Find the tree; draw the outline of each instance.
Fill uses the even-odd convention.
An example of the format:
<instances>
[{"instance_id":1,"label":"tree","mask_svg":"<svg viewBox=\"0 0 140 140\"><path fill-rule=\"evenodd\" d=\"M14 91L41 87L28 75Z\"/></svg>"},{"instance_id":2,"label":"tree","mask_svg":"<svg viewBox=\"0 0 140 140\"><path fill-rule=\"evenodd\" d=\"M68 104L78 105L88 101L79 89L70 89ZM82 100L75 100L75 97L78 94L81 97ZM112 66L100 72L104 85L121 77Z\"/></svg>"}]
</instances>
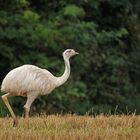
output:
<instances>
[{"instance_id":1,"label":"tree","mask_svg":"<svg viewBox=\"0 0 140 140\"><path fill-rule=\"evenodd\" d=\"M140 111L139 103L138 99L140 90L139 85L140 84L139 79L140 75L139 71L140 67L139 61L140 61L139 53L140 51L139 46L140 38L139 21L140 11L138 6L139 2L134 3L132 0L123 0L119 1L111 0L98 0L94 1L84 0L77 1L71 0L68 1L64 0L39 0L41 1L33 0L27 0L11 1L7 0L0 4L1 9L0 14L0 54L1 58L0 65L0 76L2 80L6 73L13 68L26 63L30 63L36 65L46 68L56 75L60 75L64 69L63 61L60 54L67 48L72 48L79 51L80 55L72 61L72 70L70 80L62 87L49 96L44 98L39 98L36 102L34 109L41 108L43 109L41 111L47 110L48 113L67 112L72 112L82 114L89 113L89 114L102 112L106 113L110 112L113 113L117 105L118 107L118 112L128 113L128 110L134 112L136 108L138 114ZM15 99L14 106L20 106L21 102Z\"/></svg>"}]
</instances>

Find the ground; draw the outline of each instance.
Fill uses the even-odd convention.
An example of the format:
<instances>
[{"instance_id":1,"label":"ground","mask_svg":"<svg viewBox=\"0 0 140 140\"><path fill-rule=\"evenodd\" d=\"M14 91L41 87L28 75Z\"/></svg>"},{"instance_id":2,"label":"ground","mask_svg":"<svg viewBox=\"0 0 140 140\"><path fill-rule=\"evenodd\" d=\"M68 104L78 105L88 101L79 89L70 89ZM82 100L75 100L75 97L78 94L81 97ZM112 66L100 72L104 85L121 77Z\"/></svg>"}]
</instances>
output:
<instances>
[{"instance_id":1,"label":"ground","mask_svg":"<svg viewBox=\"0 0 140 140\"><path fill-rule=\"evenodd\" d=\"M32 117L28 120L23 118L19 118L19 123L17 127L12 127L12 119L8 117L6 118L0 118L0 140L140 140L140 116L132 115L124 116L126 115L117 116L119 115L106 116L100 115L95 117L89 116L66 115L51 115L49 116L45 115L41 115L43 116L36 117Z\"/></svg>"}]
</instances>

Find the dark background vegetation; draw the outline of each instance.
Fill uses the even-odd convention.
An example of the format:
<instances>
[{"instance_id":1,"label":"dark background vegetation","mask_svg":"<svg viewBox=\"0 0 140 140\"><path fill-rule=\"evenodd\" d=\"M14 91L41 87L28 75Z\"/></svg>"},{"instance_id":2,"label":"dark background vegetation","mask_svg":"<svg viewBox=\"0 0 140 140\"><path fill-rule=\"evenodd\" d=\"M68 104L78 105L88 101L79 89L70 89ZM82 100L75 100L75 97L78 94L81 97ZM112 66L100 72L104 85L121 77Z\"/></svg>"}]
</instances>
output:
<instances>
[{"instance_id":1,"label":"dark background vegetation","mask_svg":"<svg viewBox=\"0 0 140 140\"><path fill-rule=\"evenodd\" d=\"M0 82L11 69L24 64L33 64L47 69L57 76L60 76L64 70L64 63L61 53L68 48L72 48L79 52L79 55L71 59L71 74L69 80L61 87L53 91L53 93L48 96L39 97L34 103L32 109L36 113L47 112L47 114L58 113L96 114L101 113L130 113L135 112L140 115L140 0L58 0L0 0ZM20 114L23 110L25 99L20 97L12 97L11 101L16 113ZM4 104L0 99L0 112L1 116L8 113Z\"/></svg>"}]
</instances>

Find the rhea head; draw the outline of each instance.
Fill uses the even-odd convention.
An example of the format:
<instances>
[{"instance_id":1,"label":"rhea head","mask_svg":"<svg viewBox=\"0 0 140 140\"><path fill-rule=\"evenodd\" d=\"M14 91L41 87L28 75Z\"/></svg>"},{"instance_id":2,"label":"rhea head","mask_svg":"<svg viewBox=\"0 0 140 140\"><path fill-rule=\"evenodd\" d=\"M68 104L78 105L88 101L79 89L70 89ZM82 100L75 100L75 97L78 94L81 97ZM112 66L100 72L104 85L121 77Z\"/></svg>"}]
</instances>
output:
<instances>
[{"instance_id":1,"label":"rhea head","mask_svg":"<svg viewBox=\"0 0 140 140\"><path fill-rule=\"evenodd\" d=\"M63 52L63 57L68 59L75 55L80 54L73 49L68 49Z\"/></svg>"}]
</instances>

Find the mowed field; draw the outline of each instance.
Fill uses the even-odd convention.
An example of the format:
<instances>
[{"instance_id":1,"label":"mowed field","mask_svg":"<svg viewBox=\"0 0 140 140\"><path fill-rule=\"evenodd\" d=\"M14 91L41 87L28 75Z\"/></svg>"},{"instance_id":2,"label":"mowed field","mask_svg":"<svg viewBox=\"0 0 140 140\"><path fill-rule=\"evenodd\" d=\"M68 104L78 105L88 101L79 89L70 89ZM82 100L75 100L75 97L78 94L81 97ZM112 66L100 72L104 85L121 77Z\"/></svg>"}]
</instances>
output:
<instances>
[{"instance_id":1,"label":"mowed field","mask_svg":"<svg viewBox=\"0 0 140 140\"><path fill-rule=\"evenodd\" d=\"M17 127L12 127L12 119L8 117L9 118L0 118L0 140L140 140L140 116L131 115L127 116L124 115L120 116L114 115L110 116L106 116L100 115L95 117L87 116L67 115L61 116L63 115L51 115L49 116L43 115L39 117L32 117L28 120L27 120L23 118L19 118L19 123Z\"/></svg>"}]
</instances>

